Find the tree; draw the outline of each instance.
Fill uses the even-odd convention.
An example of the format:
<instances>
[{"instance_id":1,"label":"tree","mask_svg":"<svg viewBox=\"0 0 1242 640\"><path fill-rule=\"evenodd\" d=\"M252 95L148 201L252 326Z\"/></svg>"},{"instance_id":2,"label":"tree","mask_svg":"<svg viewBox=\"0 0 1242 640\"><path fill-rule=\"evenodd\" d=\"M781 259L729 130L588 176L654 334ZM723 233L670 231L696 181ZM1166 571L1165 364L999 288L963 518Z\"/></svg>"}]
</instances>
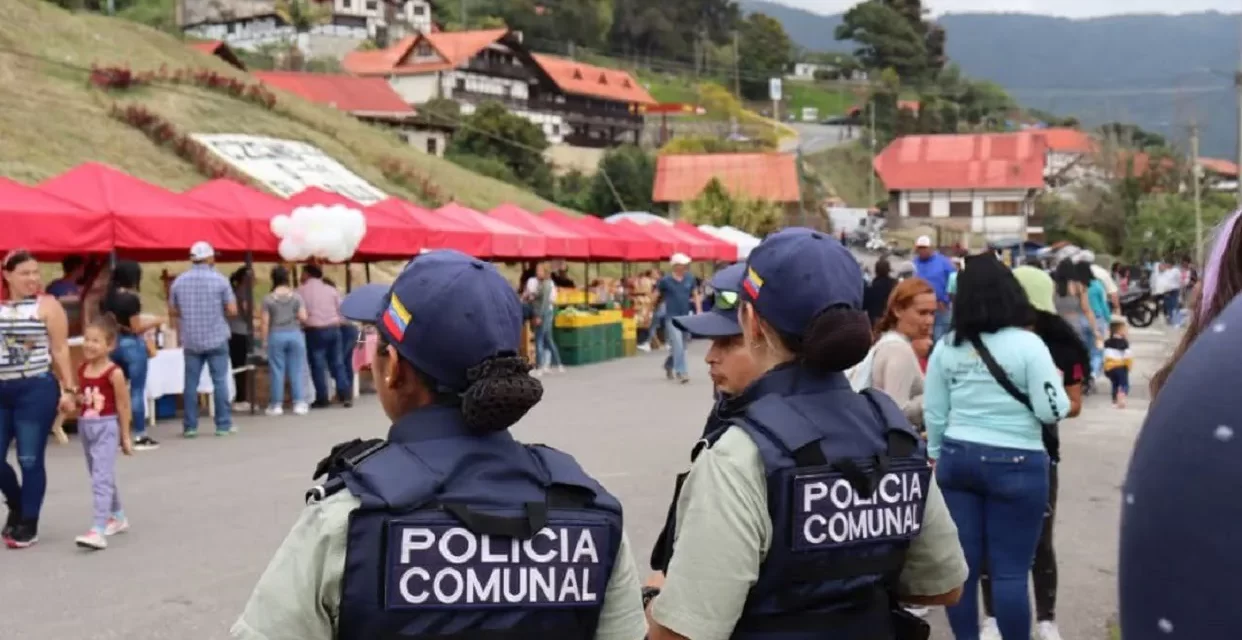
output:
<instances>
[{"instance_id":1,"label":"tree","mask_svg":"<svg viewBox=\"0 0 1242 640\"><path fill-rule=\"evenodd\" d=\"M932 79L944 64L945 35L941 28L923 20L924 11L919 0L867 0L852 7L844 16L834 35L837 40L851 40L857 44L854 54L864 66L870 69L894 69L903 80L917 84Z\"/></svg>"},{"instance_id":2,"label":"tree","mask_svg":"<svg viewBox=\"0 0 1242 640\"><path fill-rule=\"evenodd\" d=\"M1168 143L1165 137L1159 134L1144 130L1136 125L1116 122L1101 125L1098 130L1102 136L1115 141L1122 146L1144 149L1155 147L1167 147Z\"/></svg>"},{"instance_id":3,"label":"tree","mask_svg":"<svg viewBox=\"0 0 1242 640\"><path fill-rule=\"evenodd\" d=\"M623 211L650 211L655 208L652 200L656 163L655 158L636 146L626 145L608 151L600 160L596 174L593 178L584 206L585 212L602 217Z\"/></svg>"},{"instance_id":4,"label":"tree","mask_svg":"<svg viewBox=\"0 0 1242 640\"><path fill-rule=\"evenodd\" d=\"M738 5L732 0L680 0L673 2L666 0L614 0L613 23L608 39L611 49L638 57L646 57L653 64L659 58L673 61L684 71L684 65L698 65L708 44L722 45L731 44L732 32L739 20L740 12Z\"/></svg>"},{"instance_id":5,"label":"tree","mask_svg":"<svg viewBox=\"0 0 1242 640\"><path fill-rule=\"evenodd\" d=\"M769 97L769 77L783 77L793 58L793 49L792 42L780 22L762 13L752 13L742 22L739 37L739 45L742 53L739 63L741 79L741 90L744 97L753 100L763 100Z\"/></svg>"},{"instance_id":6,"label":"tree","mask_svg":"<svg viewBox=\"0 0 1242 640\"><path fill-rule=\"evenodd\" d=\"M456 132L446 152L451 158L459 159L463 156L498 159L510 170L515 178L544 197L552 197L553 179L550 165L543 155L549 145L541 129L526 119L511 113L498 102L486 102L462 122L461 128Z\"/></svg>"},{"instance_id":7,"label":"tree","mask_svg":"<svg viewBox=\"0 0 1242 640\"><path fill-rule=\"evenodd\" d=\"M295 30L296 38L296 45L301 54L303 60L309 59L313 56L310 47L309 32L315 27L329 22L332 17L332 9L331 5L310 0L277 0L273 7L274 14ZM295 64L294 67L300 69L301 64Z\"/></svg>"},{"instance_id":8,"label":"tree","mask_svg":"<svg viewBox=\"0 0 1242 640\"><path fill-rule=\"evenodd\" d=\"M707 224L715 226L732 226L757 236L762 237L780 228L784 221L784 215L780 206L772 202L732 197L717 179L713 178L704 188L698 197L682 206L682 218L694 224Z\"/></svg>"}]
</instances>

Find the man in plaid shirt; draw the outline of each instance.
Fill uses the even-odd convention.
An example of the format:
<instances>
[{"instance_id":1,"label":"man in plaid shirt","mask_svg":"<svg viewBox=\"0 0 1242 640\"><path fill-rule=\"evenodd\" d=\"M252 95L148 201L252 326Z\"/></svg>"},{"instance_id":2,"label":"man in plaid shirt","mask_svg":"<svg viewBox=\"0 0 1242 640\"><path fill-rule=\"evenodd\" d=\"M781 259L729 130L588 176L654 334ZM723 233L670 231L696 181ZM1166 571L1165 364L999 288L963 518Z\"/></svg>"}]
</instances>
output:
<instances>
[{"instance_id":1,"label":"man in plaid shirt","mask_svg":"<svg viewBox=\"0 0 1242 640\"><path fill-rule=\"evenodd\" d=\"M210 244L201 241L195 243L190 250L191 268L177 277L171 286L169 306L170 316L176 321L184 353L184 437L191 438L197 436L198 416L198 385L204 364L208 367L214 391L214 417L217 437L236 432L232 425L228 380L231 370L228 346L230 331L226 316L236 316L238 312L236 299L228 280L214 268L214 249Z\"/></svg>"}]
</instances>

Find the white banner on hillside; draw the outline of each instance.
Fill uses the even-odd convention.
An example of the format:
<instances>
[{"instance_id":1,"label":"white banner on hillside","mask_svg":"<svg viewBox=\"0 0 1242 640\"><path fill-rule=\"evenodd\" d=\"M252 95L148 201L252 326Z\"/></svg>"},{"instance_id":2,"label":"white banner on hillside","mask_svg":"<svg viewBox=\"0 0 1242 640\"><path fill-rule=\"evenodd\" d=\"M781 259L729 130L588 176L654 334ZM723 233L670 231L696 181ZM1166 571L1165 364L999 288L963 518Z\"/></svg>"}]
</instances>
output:
<instances>
[{"instance_id":1,"label":"white banner on hillside","mask_svg":"<svg viewBox=\"0 0 1242 640\"><path fill-rule=\"evenodd\" d=\"M193 139L204 145L220 158L243 173L262 183L278 194L287 197L313 186L340 194L364 205L370 205L388 196L361 178L316 147L302 142L241 134L192 134Z\"/></svg>"}]
</instances>

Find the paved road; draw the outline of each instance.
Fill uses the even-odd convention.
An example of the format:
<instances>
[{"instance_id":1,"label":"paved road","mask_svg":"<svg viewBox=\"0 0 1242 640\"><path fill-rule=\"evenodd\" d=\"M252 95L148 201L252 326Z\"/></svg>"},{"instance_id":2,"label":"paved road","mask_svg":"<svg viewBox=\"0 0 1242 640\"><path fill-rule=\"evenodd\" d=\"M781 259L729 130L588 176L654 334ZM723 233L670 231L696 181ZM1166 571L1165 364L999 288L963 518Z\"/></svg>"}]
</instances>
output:
<instances>
[{"instance_id":1,"label":"paved road","mask_svg":"<svg viewBox=\"0 0 1242 640\"><path fill-rule=\"evenodd\" d=\"M813 154L847 142L856 138L859 134L860 128L818 124L789 122L788 125L798 132L798 138L782 141L781 150L787 152L799 150L804 154Z\"/></svg>"},{"instance_id":2,"label":"paved road","mask_svg":"<svg viewBox=\"0 0 1242 640\"><path fill-rule=\"evenodd\" d=\"M39 546L23 551L0 550L0 636L6 640L223 639L259 575L296 516L314 464L336 441L383 434L383 420L374 398L365 398L356 408L316 411L310 418L242 419L240 436L183 441L175 437L177 423L163 422L155 433L165 446L123 461L119 483L133 528L102 553L79 552L71 541L89 525L90 501L88 481L78 443L53 447L49 453L50 486ZM705 345L692 346L692 384L682 387L664 381L658 356L651 355L585 368L547 379L547 397L515 431L526 441L550 443L573 453L625 502L628 528L643 565L665 511L673 475L685 466L688 446L698 434L712 394L701 359ZM1058 524L1062 573L1062 618L1067 640L1101 639L1106 618L1115 610L1115 571L1118 488L1145 405L1138 400L1125 412L1114 412L1102 398L1093 398L1085 416L1065 425L1061 512ZM1148 372L1165 348L1157 331L1135 336L1140 368ZM942 619L937 619L937 638L948 638Z\"/></svg>"}]
</instances>

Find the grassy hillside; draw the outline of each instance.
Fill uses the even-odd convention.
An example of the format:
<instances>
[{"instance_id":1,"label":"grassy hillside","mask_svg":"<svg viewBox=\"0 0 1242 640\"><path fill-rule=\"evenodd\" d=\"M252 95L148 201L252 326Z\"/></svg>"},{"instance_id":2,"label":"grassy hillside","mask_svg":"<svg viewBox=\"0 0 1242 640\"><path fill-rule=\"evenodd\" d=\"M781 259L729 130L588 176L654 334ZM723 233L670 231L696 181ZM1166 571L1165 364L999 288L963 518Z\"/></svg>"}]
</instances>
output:
<instances>
[{"instance_id":1,"label":"grassy hillside","mask_svg":"<svg viewBox=\"0 0 1242 640\"><path fill-rule=\"evenodd\" d=\"M875 198L871 197L868 192L872 173L870 152L860 144L856 142L835 147L819 153L804 156L811 169L826 182L837 196L845 200L848 206L857 207L868 207L873 205L876 200L885 198L885 188L877 176L875 182Z\"/></svg>"},{"instance_id":2,"label":"grassy hillside","mask_svg":"<svg viewBox=\"0 0 1242 640\"><path fill-rule=\"evenodd\" d=\"M409 147L385 131L359 122L333 109L310 104L290 94L278 93L277 109L271 110L215 92L188 86L159 85L110 94L89 86L87 69L92 65L125 65L135 70L206 68L249 80L247 76L214 58L188 49L180 39L133 22L86 14L72 14L40 0L4 0L0 2L0 140L0 175L26 182L42 180L88 160L104 162L167 188L184 189L206 180L192 165L150 142L143 134L109 116L111 104L140 104L172 122L183 133L245 133L304 141L316 146L383 191L416 201L418 195L386 179L377 165L380 159L392 155L428 177L446 196L483 210L507 201L537 211L552 204L515 187L483 177Z\"/></svg>"}]
</instances>

